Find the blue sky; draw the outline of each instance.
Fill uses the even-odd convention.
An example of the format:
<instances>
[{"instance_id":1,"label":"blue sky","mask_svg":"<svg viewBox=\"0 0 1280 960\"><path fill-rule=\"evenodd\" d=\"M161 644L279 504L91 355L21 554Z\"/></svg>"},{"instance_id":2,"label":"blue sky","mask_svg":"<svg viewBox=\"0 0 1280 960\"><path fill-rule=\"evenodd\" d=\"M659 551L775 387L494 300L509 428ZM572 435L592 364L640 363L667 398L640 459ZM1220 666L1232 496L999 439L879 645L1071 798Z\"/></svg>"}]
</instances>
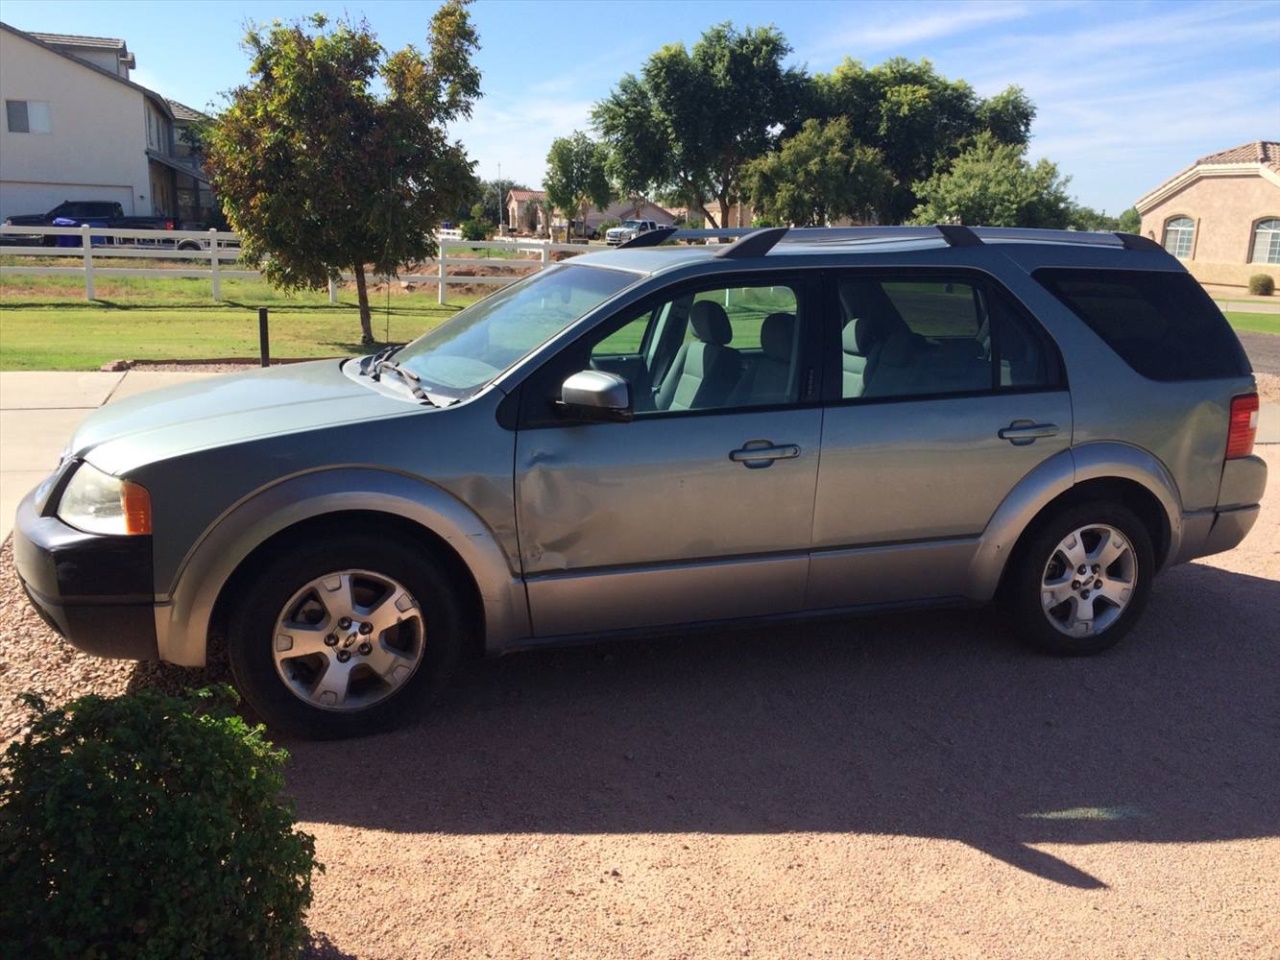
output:
<instances>
[{"instance_id":1,"label":"blue sky","mask_svg":"<svg viewBox=\"0 0 1280 960\"><path fill-rule=\"evenodd\" d=\"M649 55L667 43L693 44L707 27L728 20L740 27L774 24L793 46L792 63L826 73L848 55L872 66L893 56L930 59L945 77L965 79L983 96L1017 83L1038 106L1029 156L1054 160L1080 202L1114 214L1200 156L1253 140L1280 140L1280 0L1060 0L900 0L893 2L838 0L680 0L478 0L471 9L482 47L477 57L485 93L471 121L455 127L484 179L501 175L539 186L552 139L589 126L589 111L626 72L637 72ZM246 79L247 58L238 46L246 23L296 19L316 11L366 19L386 48L422 43L434 5L406 0L169 0L3 0L0 18L20 30L122 37L138 59L134 80L196 108L218 107L223 93Z\"/></svg>"}]
</instances>

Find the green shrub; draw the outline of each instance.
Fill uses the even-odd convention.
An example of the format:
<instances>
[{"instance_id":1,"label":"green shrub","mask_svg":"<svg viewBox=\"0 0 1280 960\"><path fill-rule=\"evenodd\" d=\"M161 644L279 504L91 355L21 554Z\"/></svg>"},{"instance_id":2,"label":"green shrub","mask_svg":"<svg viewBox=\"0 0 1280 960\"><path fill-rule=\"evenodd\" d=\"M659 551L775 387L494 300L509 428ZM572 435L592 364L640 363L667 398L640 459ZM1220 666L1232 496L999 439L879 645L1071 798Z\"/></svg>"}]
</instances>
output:
<instances>
[{"instance_id":1,"label":"green shrub","mask_svg":"<svg viewBox=\"0 0 1280 960\"><path fill-rule=\"evenodd\" d=\"M1275 288L1275 282L1273 277L1267 274L1260 273L1250 276L1248 283L1248 290L1251 295L1262 296L1270 296L1274 294Z\"/></svg>"},{"instance_id":2,"label":"green shrub","mask_svg":"<svg viewBox=\"0 0 1280 960\"><path fill-rule=\"evenodd\" d=\"M461 235L463 240L475 242L488 240L493 227L487 221L472 219L463 222L460 226Z\"/></svg>"},{"instance_id":3,"label":"green shrub","mask_svg":"<svg viewBox=\"0 0 1280 960\"><path fill-rule=\"evenodd\" d=\"M23 696L35 715L32 730L0 760L0 956L102 959L263 958L296 957L306 933L303 918L310 901L315 838L294 829L293 805L280 803L284 755L233 712L235 693L224 687L178 698L147 690L115 699L89 695L53 710L35 696Z\"/></svg>"}]
</instances>

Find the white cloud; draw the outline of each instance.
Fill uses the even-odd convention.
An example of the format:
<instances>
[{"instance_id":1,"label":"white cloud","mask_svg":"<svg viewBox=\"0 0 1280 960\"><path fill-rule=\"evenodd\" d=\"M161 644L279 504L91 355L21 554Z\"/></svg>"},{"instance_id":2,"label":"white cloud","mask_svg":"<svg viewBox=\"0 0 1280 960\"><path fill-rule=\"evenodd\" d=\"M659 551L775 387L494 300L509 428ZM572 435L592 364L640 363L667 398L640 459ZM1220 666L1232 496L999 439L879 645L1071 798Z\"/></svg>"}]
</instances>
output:
<instances>
[{"instance_id":1,"label":"white cloud","mask_svg":"<svg viewBox=\"0 0 1280 960\"><path fill-rule=\"evenodd\" d=\"M1024 18L1030 13L1023 3L989 2L968 4L948 3L942 5L908 4L895 4L892 9L855 6L859 19L846 25L835 25L831 34L820 43L814 52L836 50L877 51L898 48L910 44L959 35L981 27ZM876 14L863 20L868 9L877 10Z\"/></svg>"}]
</instances>

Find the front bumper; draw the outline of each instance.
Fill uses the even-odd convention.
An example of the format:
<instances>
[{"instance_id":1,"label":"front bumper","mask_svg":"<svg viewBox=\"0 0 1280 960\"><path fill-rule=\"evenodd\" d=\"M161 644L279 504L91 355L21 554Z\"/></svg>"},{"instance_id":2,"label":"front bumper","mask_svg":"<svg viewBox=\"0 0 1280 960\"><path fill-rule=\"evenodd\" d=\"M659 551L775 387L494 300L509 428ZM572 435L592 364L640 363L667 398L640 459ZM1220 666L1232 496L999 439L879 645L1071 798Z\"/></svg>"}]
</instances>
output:
<instances>
[{"instance_id":1,"label":"front bumper","mask_svg":"<svg viewBox=\"0 0 1280 960\"><path fill-rule=\"evenodd\" d=\"M108 536L85 533L37 510L34 491L20 503L13 538L15 566L27 596L45 621L77 648L98 656L143 660L159 660L152 583L152 545L150 536Z\"/></svg>"}]
</instances>

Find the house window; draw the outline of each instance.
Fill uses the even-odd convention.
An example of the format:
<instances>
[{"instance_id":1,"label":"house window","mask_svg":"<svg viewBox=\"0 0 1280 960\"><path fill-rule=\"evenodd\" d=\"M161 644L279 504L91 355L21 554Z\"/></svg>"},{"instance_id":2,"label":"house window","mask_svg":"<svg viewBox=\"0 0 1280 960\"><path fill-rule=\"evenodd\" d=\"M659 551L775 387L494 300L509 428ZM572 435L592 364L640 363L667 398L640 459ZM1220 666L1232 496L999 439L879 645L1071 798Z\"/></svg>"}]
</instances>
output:
<instances>
[{"instance_id":1,"label":"house window","mask_svg":"<svg viewBox=\"0 0 1280 960\"><path fill-rule=\"evenodd\" d=\"M49 103L38 101L5 100L7 130L12 133L51 133L51 127Z\"/></svg>"},{"instance_id":2,"label":"house window","mask_svg":"<svg viewBox=\"0 0 1280 960\"><path fill-rule=\"evenodd\" d=\"M1259 221L1255 226L1251 262L1269 264L1280 264L1280 218L1272 218Z\"/></svg>"},{"instance_id":3,"label":"house window","mask_svg":"<svg viewBox=\"0 0 1280 960\"><path fill-rule=\"evenodd\" d=\"M1194 236L1194 223L1190 217L1176 217L1166 221L1163 246L1170 253L1180 259L1189 259L1191 255Z\"/></svg>"}]
</instances>

